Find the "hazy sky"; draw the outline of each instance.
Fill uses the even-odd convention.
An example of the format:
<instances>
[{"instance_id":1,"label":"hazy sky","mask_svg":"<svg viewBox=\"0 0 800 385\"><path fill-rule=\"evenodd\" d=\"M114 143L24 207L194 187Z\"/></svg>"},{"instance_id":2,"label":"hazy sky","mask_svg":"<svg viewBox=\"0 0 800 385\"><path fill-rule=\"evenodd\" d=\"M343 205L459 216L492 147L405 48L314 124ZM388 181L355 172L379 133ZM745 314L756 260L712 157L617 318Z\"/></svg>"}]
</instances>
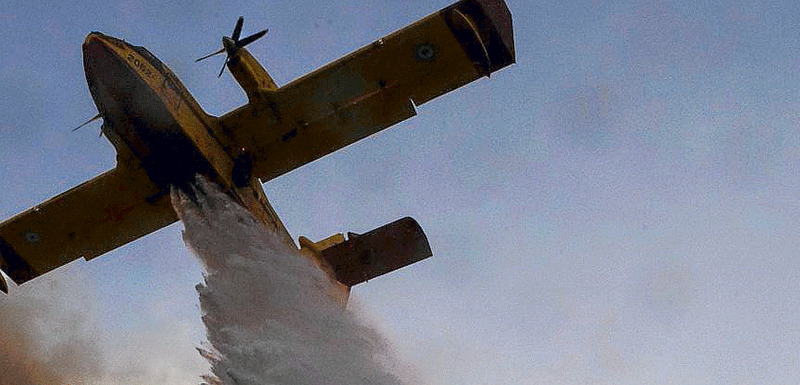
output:
<instances>
[{"instance_id":1,"label":"hazy sky","mask_svg":"<svg viewBox=\"0 0 800 385\"><path fill-rule=\"evenodd\" d=\"M796 383L800 381L800 201L800 130L800 3L793 1L508 1L514 20L518 64L420 107L417 117L265 184L265 190L291 233L317 239L342 231L365 231L407 215L415 217L427 232L435 257L355 288L352 296L360 312L386 332L407 374L427 384L665 384ZM245 15L244 35L268 27L270 34L250 47L280 85L445 6L449 1L239 1L234 3L129 1L49 3L13 0L0 2L0 165L0 217L7 218L114 166L113 147L98 136L99 122L72 134L69 130L97 113L84 78L80 45L88 32L96 30L145 46L175 71L208 112L219 115L246 102L243 93L229 74L216 78L223 59L194 63L194 59L219 48L221 35L229 35L238 16ZM194 286L200 279L199 266L180 239L181 225L175 225L93 261L69 265L51 279L31 282L13 292L57 289L60 275L70 284L48 297L53 303L74 302L96 328L109 383L121 378L133 383L195 384L208 367L193 349L204 339ZM80 277L86 287L75 291L74 276Z\"/></svg>"}]
</instances>

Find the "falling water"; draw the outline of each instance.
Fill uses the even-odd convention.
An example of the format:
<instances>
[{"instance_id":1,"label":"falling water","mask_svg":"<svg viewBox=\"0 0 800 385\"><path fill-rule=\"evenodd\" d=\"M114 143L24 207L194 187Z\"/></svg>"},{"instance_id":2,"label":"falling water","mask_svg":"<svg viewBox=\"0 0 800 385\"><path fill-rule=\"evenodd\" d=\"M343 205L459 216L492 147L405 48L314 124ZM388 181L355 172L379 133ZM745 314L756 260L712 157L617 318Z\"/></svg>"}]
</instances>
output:
<instances>
[{"instance_id":1,"label":"falling water","mask_svg":"<svg viewBox=\"0 0 800 385\"><path fill-rule=\"evenodd\" d=\"M213 375L203 376L208 384L244 385L259 384L401 384L398 376L393 373L386 343L375 330L361 323L348 311L331 299L333 285L326 274L296 249L288 246L214 185L200 179L189 194L175 189L172 194L173 204L185 227L183 238L205 267L204 282L196 286L207 332L207 345L197 350L210 361Z\"/></svg>"}]
</instances>

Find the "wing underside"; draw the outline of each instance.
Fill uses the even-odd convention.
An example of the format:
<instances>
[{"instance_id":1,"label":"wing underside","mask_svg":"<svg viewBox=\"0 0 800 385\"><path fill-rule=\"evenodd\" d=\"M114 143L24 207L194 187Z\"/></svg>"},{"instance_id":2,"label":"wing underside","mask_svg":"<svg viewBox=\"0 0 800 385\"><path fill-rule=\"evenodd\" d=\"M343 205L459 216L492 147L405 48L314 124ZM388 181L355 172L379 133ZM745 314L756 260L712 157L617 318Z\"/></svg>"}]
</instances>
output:
<instances>
[{"instance_id":1,"label":"wing underside","mask_svg":"<svg viewBox=\"0 0 800 385\"><path fill-rule=\"evenodd\" d=\"M20 284L79 258L91 259L174 222L177 217L171 205L168 191L160 190L153 184L141 169L129 169L117 167L16 216L0 225L0 269L18 284Z\"/></svg>"}]
</instances>

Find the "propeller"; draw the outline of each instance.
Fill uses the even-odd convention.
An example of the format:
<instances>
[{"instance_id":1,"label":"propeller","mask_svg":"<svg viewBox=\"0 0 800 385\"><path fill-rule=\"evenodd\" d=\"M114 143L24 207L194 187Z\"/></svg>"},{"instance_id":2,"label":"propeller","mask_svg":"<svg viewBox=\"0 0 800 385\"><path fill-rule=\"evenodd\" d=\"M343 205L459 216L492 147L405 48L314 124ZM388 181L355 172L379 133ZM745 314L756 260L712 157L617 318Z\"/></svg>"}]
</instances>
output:
<instances>
[{"instance_id":1,"label":"propeller","mask_svg":"<svg viewBox=\"0 0 800 385\"><path fill-rule=\"evenodd\" d=\"M224 63L218 77L221 76L230 59L235 55L238 50L255 41L264 36L269 31L266 29L241 39L239 39L241 32L244 18L239 16L233 32L230 37L224 36L222 37L223 48L215 52L195 60L197 62L222 53L227 51L227 55Z\"/></svg>"}]
</instances>

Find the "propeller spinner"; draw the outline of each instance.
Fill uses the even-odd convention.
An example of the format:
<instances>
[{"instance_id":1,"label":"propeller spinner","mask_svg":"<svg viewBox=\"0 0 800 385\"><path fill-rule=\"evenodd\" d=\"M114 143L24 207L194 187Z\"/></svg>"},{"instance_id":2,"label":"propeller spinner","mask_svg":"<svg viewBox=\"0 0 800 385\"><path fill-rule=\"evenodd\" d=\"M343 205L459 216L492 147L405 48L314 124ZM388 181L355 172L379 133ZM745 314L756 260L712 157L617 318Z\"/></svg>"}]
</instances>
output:
<instances>
[{"instance_id":1,"label":"propeller spinner","mask_svg":"<svg viewBox=\"0 0 800 385\"><path fill-rule=\"evenodd\" d=\"M224 36L222 37L223 48L213 53L195 60L197 62L222 53L227 52L226 58L218 77L221 76L230 59L234 56L239 49L257 40L265 35L269 31L266 29L239 40L243 24L243 17L239 17L235 26L233 33L230 37Z\"/></svg>"}]
</instances>

